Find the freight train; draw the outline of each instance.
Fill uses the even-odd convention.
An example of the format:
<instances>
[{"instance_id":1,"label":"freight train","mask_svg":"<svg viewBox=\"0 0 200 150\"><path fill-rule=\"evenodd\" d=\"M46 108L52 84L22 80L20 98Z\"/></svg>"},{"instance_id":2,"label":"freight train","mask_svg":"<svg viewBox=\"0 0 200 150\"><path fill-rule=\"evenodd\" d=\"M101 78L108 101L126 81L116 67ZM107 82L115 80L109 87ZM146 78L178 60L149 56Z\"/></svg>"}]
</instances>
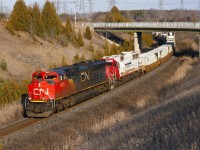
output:
<instances>
[{"instance_id":1,"label":"freight train","mask_svg":"<svg viewBox=\"0 0 200 150\"><path fill-rule=\"evenodd\" d=\"M119 55L105 56L101 60L89 61L76 64L70 66L55 68L51 70L46 72L42 71L37 71L32 74L32 82L28 86L28 96L25 103L25 110L28 117L47 117L54 113L62 110L69 107L105 92L111 90L116 87L145 73L148 72L157 67L169 59L173 54L173 43L167 43L151 51L142 54L136 53L132 51L128 52L123 52Z\"/></svg>"}]
</instances>

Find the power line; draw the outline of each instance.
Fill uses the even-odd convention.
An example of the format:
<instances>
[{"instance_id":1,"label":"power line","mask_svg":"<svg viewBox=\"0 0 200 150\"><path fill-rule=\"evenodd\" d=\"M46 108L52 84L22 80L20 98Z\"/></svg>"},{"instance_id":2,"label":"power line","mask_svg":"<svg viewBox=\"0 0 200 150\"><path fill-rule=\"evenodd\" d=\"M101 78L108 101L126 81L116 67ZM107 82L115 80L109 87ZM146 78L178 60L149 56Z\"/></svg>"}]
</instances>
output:
<instances>
[{"instance_id":1,"label":"power line","mask_svg":"<svg viewBox=\"0 0 200 150\"><path fill-rule=\"evenodd\" d=\"M164 0L159 0L159 6L160 10L163 10L163 4Z\"/></svg>"}]
</instances>

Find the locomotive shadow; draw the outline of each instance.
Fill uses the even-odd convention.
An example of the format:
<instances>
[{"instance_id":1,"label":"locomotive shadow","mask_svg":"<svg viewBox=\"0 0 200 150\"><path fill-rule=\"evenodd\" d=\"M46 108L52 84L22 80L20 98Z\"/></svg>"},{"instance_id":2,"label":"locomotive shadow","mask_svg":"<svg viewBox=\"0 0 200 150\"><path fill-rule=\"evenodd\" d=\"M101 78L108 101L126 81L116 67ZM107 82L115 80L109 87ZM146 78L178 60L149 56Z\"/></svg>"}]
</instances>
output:
<instances>
[{"instance_id":1,"label":"locomotive shadow","mask_svg":"<svg viewBox=\"0 0 200 150\"><path fill-rule=\"evenodd\" d=\"M26 114L25 107L26 101L26 97L27 99L28 94L22 94L21 97L21 104L23 109L22 114L24 118L28 118L28 116Z\"/></svg>"}]
</instances>

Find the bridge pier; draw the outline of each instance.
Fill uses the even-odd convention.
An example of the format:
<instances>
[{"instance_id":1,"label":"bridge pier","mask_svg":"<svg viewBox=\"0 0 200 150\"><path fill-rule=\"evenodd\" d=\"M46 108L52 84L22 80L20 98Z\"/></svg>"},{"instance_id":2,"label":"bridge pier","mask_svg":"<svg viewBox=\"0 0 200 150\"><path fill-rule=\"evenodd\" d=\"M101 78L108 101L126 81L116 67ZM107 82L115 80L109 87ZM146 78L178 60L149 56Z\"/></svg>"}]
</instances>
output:
<instances>
[{"instance_id":1,"label":"bridge pier","mask_svg":"<svg viewBox=\"0 0 200 150\"><path fill-rule=\"evenodd\" d=\"M134 51L137 52L141 53L142 47L142 32L134 32Z\"/></svg>"}]
</instances>

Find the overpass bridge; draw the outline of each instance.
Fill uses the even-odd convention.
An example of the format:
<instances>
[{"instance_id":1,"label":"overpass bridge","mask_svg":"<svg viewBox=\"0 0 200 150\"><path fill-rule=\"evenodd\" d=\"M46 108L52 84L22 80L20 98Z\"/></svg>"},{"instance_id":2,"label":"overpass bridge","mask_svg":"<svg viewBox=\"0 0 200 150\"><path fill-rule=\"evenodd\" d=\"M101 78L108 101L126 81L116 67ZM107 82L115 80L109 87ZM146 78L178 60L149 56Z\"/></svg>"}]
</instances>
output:
<instances>
[{"instance_id":1,"label":"overpass bridge","mask_svg":"<svg viewBox=\"0 0 200 150\"><path fill-rule=\"evenodd\" d=\"M184 32L182 31L193 32L200 32L200 22L195 23L183 22L127 22L111 23L107 23L101 22L103 23L91 23L87 25L91 26L94 30L95 31L119 31L134 32L132 31L141 32L145 31L150 32L167 31L171 32L175 31L179 31Z\"/></svg>"},{"instance_id":2,"label":"overpass bridge","mask_svg":"<svg viewBox=\"0 0 200 150\"><path fill-rule=\"evenodd\" d=\"M112 23L101 22L97 23L90 23L82 25L84 26L89 26L95 31L101 31L108 32L106 31L119 32L119 31L126 32L134 32L134 47L135 51L139 51L140 52L142 40L142 32L194 32L199 33L199 59L200 57L200 22L118 22Z\"/></svg>"}]
</instances>

